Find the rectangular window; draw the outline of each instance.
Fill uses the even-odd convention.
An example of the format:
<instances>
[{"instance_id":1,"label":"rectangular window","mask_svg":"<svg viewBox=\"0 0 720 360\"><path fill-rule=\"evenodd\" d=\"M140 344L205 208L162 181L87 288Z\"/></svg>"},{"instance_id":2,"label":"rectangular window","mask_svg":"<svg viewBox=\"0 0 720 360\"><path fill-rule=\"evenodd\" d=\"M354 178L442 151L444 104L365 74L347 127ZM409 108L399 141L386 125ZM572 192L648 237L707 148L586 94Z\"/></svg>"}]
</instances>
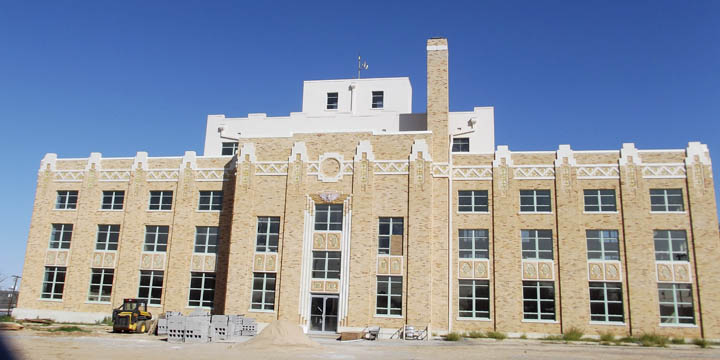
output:
<instances>
[{"instance_id":1,"label":"rectangular window","mask_svg":"<svg viewBox=\"0 0 720 360\"><path fill-rule=\"evenodd\" d=\"M73 224L52 224L52 229L51 236L49 244L49 249L69 249L72 235L73 228Z\"/></svg>"},{"instance_id":2,"label":"rectangular window","mask_svg":"<svg viewBox=\"0 0 720 360\"><path fill-rule=\"evenodd\" d=\"M96 241L96 250L105 251L116 251L118 248L120 225L98 225L98 229Z\"/></svg>"},{"instance_id":3,"label":"rectangular window","mask_svg":"<svg viewBox=\"0 0 720 360\"><path fill-rule=\"evenodd\" d=\"M619 260L619 249L618 232L615 230L586 230L587 252L587 256L588 260Z\"/></svg>"},{"instance_id":4,"label":"rectangular window","mask_svg":"<svg viewBox=\"0 0 720 360\"><path fill-rule=\"evenodd\" d=\"M340 279L340 269L341 251L313 251L312 274L312 279Z\"/></svg>"},{"instance_id":5,"label":"rectangular window","mask_svg":"<svg viewBox=\"0 0 720 360\"><path fill-rule=\"evenodd\" d=\"M377 276L376 314L379 315L402 316L402 277L396 276Z\"/></svg>"},{"instance_id":6,"label":"rectangular window","mask_svg":"<svg viewBox=\"0 0 720 360\"><path fill-rule=\"evenodd\" d=\"M523 305L524 319L531 320L555 320L555 315L554 282L523 281Z\"/></svg>"},{"instance_id":7,"label":"rectangular window","mask_svg":"<svg viewBox=\"0 0 720 360\"><path fill-rule=\"evenodd\" d=\"M539 260L553 260L553 245L552 230L521 230L522 244L522 259Z\"/></svg>"},{"instance_id":8,"label":"rectangular window","mask_svg":"<svg viewBox=\"0 0 720 360\"><path fill-rule=\"evenodd\" d=\"M680 261L685 262L689 261L687 240L685 230L654 230L654 243L656 260L661 261Z\"/></svg>"},{"instance_id":9,"label":"rectangular window","mask_svg":"<svg viewBox=\"0 0 720 360\"><path fill-rule=\"evenodd\" d=\"M485 280L459 280L459 294L458 292L459 305L458 309L459 317L464 318L476 318L489 319L490 315L489 294L489 281Z\"/></svg>"},{"instance_id":10,"label":"rectangular window","mask_svg":"<svg viewBox=\"0 0 720 360\"><path fill-rule=\"evenodd\" d=\"M651 211L666 212L680 212L684 211L683 196L681 189L650 189Z\"/></svg>"},{"instance_id":11,"label":"rectangular window","mask_svg":"<svg viewBox=\"0 0 720 360\"><path fill-rule=\"evenodd\" d=\"M452 152L469 152L469 138L453 138L452 141Z\"/></svg>"},{"instance_id":12,"label":"rectangular window","mask_svg":"<svg viewBox=\"0 0 720 360\"><path fill-rule=\"evenodd\" d=\"M162 302L162 292L164 276L164 271L146 270L140 270L140 281L138 293L138 298L147 300L149 305L160 305Z\"/></svg>"},{"instance_id":13,"label":"rectangular window","mask_svg":"<svg viewBox=\"0 0 720 360\"><path fill-rule=\"evenodd\" d=\"M459 229L459 258L478 259L489 259L489 232L485 229Z\"/></svg>"},{"instance_id":14,"label":"rectangular window","mask_svg":"<svg viewBox=\"0 0 720 360\"><path fill-rule=\"evenodd\" d=\"M379 220L378 245L378 254L401 255L403 254L403 245L404 219L401 217L380 217Z\"/></svg>"},{"instance_id":15,"label":"rectangular window","mask_svg":"<svg viewBox=\"0 0 720 360\"><path fill-rule=\"evenodd\" d=\"M584 189L584 212L613 212L617 211L616 203L615 190L613 189Z\"/></svg>"},{"instance_id":16,"label":"rectangular window","mask_svg":"<svg viewBox=\"0 0 720 360\"><path fill-rule=\"evenodd\" d=\"M279 238L280 218L278 217L258 217L256 243L256 252L278 252L278 247Z\"/></svg>"},{"instance_id":17,"label":"rectangular window","mask_svg":"<svg viewBox=\"0 0 720 360\"><path fill-rule=\"evenodd\" d=\"M188 306L191 307L207 307L212 308L214 303L215 277L215 273L207 272L192 272L190 284Z\"/></svg>"},{"instance_id":18,"label":"rectangular window","mask_svg":"<svg viewBox=\"0 0 720 360\"><path fill-rule=\"evenodd\" d=\"M113 283L114 269L100 269L92 268L91 277L88 297L88 301L93 302L110 302Z\"/></svg>"},{"instance_id":19,"label":"rectangular window","mask_svg":"<svg viewBox=\"0 0 720 360\"><path fill-rule=\"evenodd\" d=\"M66 274L66 267L45 267L45 275L44 277L41 298L46 299L62 299L64 287L65 278Z\"/></svg>"},{"instance_id":20,"label":"rectangular window","mask_svg":"<svg viewBox=\"0 0 720 360\"><path fill-rule=\"evenodd\" d=\"M618 282L589 282L589 288L591 319L592 321L611 322L624 322L624 317L623 306L622 283Z\"/></svg>"},{"instance_id":21,"label":"rectangular window","mask_svg":"<svg viewBox=\"0 0 720 360\"><path fill-rule=\"evenodd\" d=\"M238 142L224 142L222 143L221 154L223 156L233 156L237 152L238 146Z\"/></svg>"},{"instance_id":22,"label":"rectangular window","mask_svg":"<svg viewBox=\"0 0 720 360\"><path fill-rule=\"evenodd\" d=\"M690 284L659 283L658 286L659 297L660 317L661 323L668 324L694 324L694 316L692 288Z\"/></svg>"},{"instance_id":23,"label":"rectangular window","mask_svg":"<svg viewBox=\"0 0 720 360\"><path fill-rule=\"evenodd\" d=\"M168 239L169 231L169 226L146 225L146 229L144 247L144 251L149 252L166 252L167 248Z\"/></svg>"},{"instance_id":24,"label":"rectangular window","mask_svg":"<svg viewBox=\"0 0 720 360\"><path fill-rule=\"evenodd\" d=\"M520 212L551 212L551 195L550 190L520 190Z\"/></svg>"},{"instance_id":25,"label":"rectangular window","mask_svg":"<svg viewBox=\"0 0 720 360\"><path fill-rule=\"evenodd\" d=\"M69 210L77 208L78 191L57 191L57 196L56 200L55 209L62 210Z\"/></svg>"},{"instance_id":26,"label":"rectangular window","mask_svg":"<svg viewBox=\"0 0 720 360\"><path fill-rule=\"evenodd\" d=\"M326 109L331 110L339 109L338 108L338 93L336 92L330 92L328 93L327 94L327 98Z\"/></svg>"},{"instance_id":27,"label":"rectangular window","mask_svg":"<svg viewBox=\"0 0 720 360\"><path fill-rule=\"evenodd\" d=\"M203 211L222 211L223 191L199 191L199 203L198 210Z\"/></svg>"},{"instance_id":28,"label":"rectangular window","mask_svg":"<svg viewBox=\"0 0 720 360\"><path fill-rule=\"evenodd\" d=\"M372 91L372 108L375 109L382 109L384 106L384 92L382 91Z\"/></svg>"},{"instance_id":29,"label":"rectangular window","mask_svg":"<svg viewBox=\"0 0 720 360\"><path fill-rule=\"evenodd\" d=\"M343 213L343 204L317 204L315 207L316 212L315 217L315 230L326 231L342 231Z\"/></svg>"},{"instance_id":30,"label":"rectangular window","mask_svg":"<svg viewBox=\"0 0 720 360\"><path fill-rule=\"evenodd\" d=\"M196 227L196 232L194 252L197 253L214 254L217 252L218 236L218 227L213 226L201 227Z\"/></svg>"},{"instance_id":31,"label":"rectangular window","mask_svg":"<svg viewBox=\"0 0 720 360\"><path fill-rule=\"evenodd\" d=\"M172 210L173 192L171 191L150 191L149 210Z\"/></svg>"},{"instance_id":32,"label":"rectangular window","mask_svg":"<svg viewBox=\"0 0 720 360\"><path fill-rule=\"evenodd\" d=\"M124 191L103 191L103 195L101 209L104 210L123 210L124 195Z\"/></svg>"},{"instance_id":33,"label":"rectangular window","mask_svg":"<svg viewBox=\"0 0 720 360\"><path fill-rule=\"evenodd\" d=\"M458 212L488 212L488 190L470 190L468 191L458 191Z\"/></svg>"},{"instance_id":34,"label":"rectangular window","mask_svg":"<svg viewBox=\"0 0 720 360\"><path fill-rule=\"evenodd\" d=\"M251 308L257 310L274 311L275 293L276 274L272 273L253 273L253 286L251 304Z\"/></svg>"}]
</instances>

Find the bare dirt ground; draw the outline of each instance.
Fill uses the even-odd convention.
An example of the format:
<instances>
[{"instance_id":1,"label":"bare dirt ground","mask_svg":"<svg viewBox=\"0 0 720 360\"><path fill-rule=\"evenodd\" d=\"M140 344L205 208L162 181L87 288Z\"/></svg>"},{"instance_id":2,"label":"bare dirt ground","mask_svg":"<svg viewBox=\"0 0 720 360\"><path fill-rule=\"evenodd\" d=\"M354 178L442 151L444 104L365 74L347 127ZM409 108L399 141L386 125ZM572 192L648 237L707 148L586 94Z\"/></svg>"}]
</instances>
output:
<instances>
[{"instance_id":1,"label":"bare dirt ground","mask_svg":"<svg viewBox=\"0 0 720 360\"><path fill-rule=\"evenodd\" d=\"M95 359L144 359L161 360L172 359L215 360L228 358L261 359L430 359L596 359L720 359L720 348L710 348L702 349L693 345L671 345L667 348L646 348L634 345L616 346L606 346L592 343L568 344L534 340L509 339L502 341L487 339L463 340L456 342L434 341L405 341L397 340L361 341L341 343L330 337L311 337L320 347L299 347L277 346L258 348L241 343L175 344L166 342L164 337L158 337L141 334L112 334L109 327L88 326L89 332L67 333L27 329L19 331L0 332L3 339L19 359L70 359L74 360Z\"/></svg>"}]
</instances>

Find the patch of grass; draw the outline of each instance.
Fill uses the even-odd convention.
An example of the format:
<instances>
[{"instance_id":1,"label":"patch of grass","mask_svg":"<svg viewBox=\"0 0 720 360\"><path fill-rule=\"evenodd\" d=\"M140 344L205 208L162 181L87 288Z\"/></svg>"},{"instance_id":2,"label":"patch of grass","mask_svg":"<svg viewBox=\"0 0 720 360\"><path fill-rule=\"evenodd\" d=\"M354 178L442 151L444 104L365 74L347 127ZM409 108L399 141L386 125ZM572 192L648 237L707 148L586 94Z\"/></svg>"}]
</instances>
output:
<instances>
[{"instance_id":1,"label":"patch of grass","mask_svg":"<svg viewBox=\"0 0 720 360\"><path fill-rule=\"evenodd\" d=\"M685 339L683 338L671 338L670 341L673 344L685 344Z\"/></svg>"},{"instance_id":2,"label":"patch of grass","mask_svg":"<svg viewBox=\"0 0 720 360\"><path fill-rule=\"evenodd\" d=\"M461 334L460 334L456 332L451 332L447 334L445 338L446 341L458 341L462 338Z\"/></svg>"},{"instance_id":3,"label":"patch of grass","mask_svg":"<svg viewBox=\"0 0 720 360\"><path fill-rule=\"evenodd\" d=\"M641 335L638 339L639 343L643 346L648 347L653 346L662 347L666 347L668 342L668 337L660 335L653 333L648 333Z\"/></svg>"},{"instance_id":4,"label":"patch of grass","mask_svg":"<svg viewBox=\"0 0 720 360\"><path fill-rule=\"evenodd\" d=\"M611 332L602 332L604 333L600 333L600 341L603 342L614 342L615 340L615 335Z\"/></svg>"},{"instance_id":5,"label":"patch of grass","mask_svg":"<svg viewBox=\"0 0 720 360\"><path fill-rule=\"evenodd\" d=\"M503 340L507 338L507 336L506 334L502 332L492 331L488 331L486 335L488 338L492 338L498 340Z\"/></svg>"},{"instance_id":6,"label":"patch of grass","mask_svg":"<svg viewBox=\"0 0 720 360\"><path fill-rule=\"evenodd\" d=\"M2 315L4 316L0 316L0 322L15 322L15 320L12 316L6 315Z\"/></svg>"},{"instance_id":7,"label":"patch of grass","mask_svg":"<svg viewBox=\"0 0 720 360\"><path fill-rule=\"evenodd\" d=\"M47 331L54 332L88 332L88 330L83 329L77 326L61 326L61 327L50 329Z\"/></svg>"},{"instance_id":8,"label":"patch of grass","mask_svg":"<svg viewBox=\"0 0 720 360\"><path fill-rule=\"evenodd\" d=\"M469 331L471 332L467 332L465 335L466 338L485 338L486 336L483 332L479 331Z\"/></svg>"},{"instance_id":9,"label":"patch of grass","mask_svg":"<svg viewBox=\"0 0 720 360\"><path fill-rule=\"evenodd\" d=\"M549 335L541 339L542 340L556 341L560 341L564 339L563 338L561 335Z\"/></svg>"},{"instance_id":10,"label":"patch of grass","mask_svg":"<svg viewBox=\"0 0 720 360\"><path fill-rule=\"evenodd\" d=\"M527 339L527 336L524 332L522 335L521 333L520 339Z\"/></svg>"},{"instance_id":11,"label":"patch of grass","mask_svg":"<svg viewBox=\"0 0 720 360\"><path fill-rule=\"evenodd\" d=\"M618 339L619 342L628 343L634 343L638 342L638 339L634 337L630 336L628 336Z\"/></svg>"},{"instance_id":12,"label":"patch of grass","mask_svg":"<svg viewBox=\"0 0 720 360\"><path fill-rule=\"evenodd\" d=\"M693 340L693 344L698 346L702 348L706 348L709 346L709 342L706 340L701 338L697 338Z\"/></svg>"},{"instance_id":13,"label":"patch of grass","mask_svg":"<svg viewBox=\"0 0 720 360\"><path fill-rule=\"evenodd\" d=\"M576 327L571 327L564 332L562 336L562 339L566 341L577 341L581 340L584 334L583 330Z\"/></svg>"}]
</instances>

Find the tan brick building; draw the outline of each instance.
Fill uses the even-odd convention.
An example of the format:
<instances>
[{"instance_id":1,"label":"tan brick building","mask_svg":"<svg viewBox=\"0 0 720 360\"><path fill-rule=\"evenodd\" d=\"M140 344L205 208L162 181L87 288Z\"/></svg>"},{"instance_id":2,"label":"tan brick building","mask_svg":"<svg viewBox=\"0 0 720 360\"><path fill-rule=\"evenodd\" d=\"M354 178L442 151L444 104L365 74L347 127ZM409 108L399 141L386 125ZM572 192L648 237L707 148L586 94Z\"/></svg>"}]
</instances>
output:
<instances>
[{"instance_id":1,"label":"tan brick building","mask_svg":"<svg viewBox=\"0 0 720 360\"><path fill-rule=\"evenodd\" d=\"M391 332L407 323L433 332L491 330L520 334L556 334L575 326L591 333L610 331L620 334L651 332L675 336L720 338L720 283L711 273L720 260L718 223L708 147L697 142L677 150L639 150L627 143L620 150L576 151L563 144L555 151L515 152L494 144L492 108L476 108L471 112L449 112L447 40L429 39L427 45L427 114L410 114L411 91L408 78L332 80L304 83L303 112L277 119L254 113L245 118L208 117L205 156L159 157L103 158L98 152L85 159L60 159L48 153L41 164L16 317L50 317L61 320L90 321L104 318L127 297L149 298L153 313L210 308L216 313L244 313L265 324L275 319L293 320L310 331L334 331L379 326Z\"/></svg>"}]
</instances>

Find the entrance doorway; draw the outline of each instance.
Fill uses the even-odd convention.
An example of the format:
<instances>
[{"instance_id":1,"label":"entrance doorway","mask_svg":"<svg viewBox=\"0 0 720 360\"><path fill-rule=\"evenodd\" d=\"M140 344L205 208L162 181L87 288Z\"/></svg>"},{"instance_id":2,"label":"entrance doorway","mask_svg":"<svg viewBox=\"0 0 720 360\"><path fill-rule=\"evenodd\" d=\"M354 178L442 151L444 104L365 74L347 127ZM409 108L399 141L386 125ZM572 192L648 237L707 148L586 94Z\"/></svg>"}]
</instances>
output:
<instances>
[{"instance_id":1,"label":"entrance doorway","mask_svg":"<svg viewBox=\"0 0 720 360\"><path fill-rule=\"evenodd\" d=\"M311 294L310 331L323 332L337 332L338 312L338 304L339 300L337 295L319 295Z\"/></svg>"}]
</instances>

